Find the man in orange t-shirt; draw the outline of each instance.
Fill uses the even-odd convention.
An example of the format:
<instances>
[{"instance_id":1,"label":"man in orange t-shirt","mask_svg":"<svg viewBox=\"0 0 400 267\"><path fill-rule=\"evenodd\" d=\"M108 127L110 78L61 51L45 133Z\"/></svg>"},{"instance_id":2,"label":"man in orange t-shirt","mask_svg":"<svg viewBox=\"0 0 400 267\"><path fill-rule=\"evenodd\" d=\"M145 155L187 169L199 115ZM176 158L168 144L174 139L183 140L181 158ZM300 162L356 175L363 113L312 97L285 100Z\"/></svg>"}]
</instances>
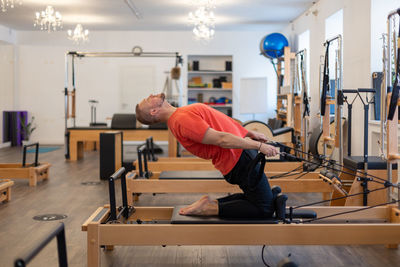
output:
<instances>
[{"instance_id":1,"label":"man in orange t-shirt","mask_svg":"<svg viewBox=\"0 0 400 267\"><path fill-rule=\"evenodd\" d=\"M161 93L157 95L151 95L136 106L136 117L141 123L149 125L161 122L167 122L169 128L178 141L191 153L203 159L211 159L213 164L224 176L229 183L239 185L243 192L215 200L211 199L207 196L203 196L200 200L180 210L181 215L202 215L209 216L216 215L227 218L254 218L271 217L274 212L274 197L265 174L261 179L256 179L260 164L249 170L249 164L257 154L257 150L268 156L275 156L278 152L275 147L265 144L267 140L263 134L247 130L234 120L222 113L203 104L194 104L177 108L170 105L165 99L165 95Z\"/></svg>"}]
</instances>

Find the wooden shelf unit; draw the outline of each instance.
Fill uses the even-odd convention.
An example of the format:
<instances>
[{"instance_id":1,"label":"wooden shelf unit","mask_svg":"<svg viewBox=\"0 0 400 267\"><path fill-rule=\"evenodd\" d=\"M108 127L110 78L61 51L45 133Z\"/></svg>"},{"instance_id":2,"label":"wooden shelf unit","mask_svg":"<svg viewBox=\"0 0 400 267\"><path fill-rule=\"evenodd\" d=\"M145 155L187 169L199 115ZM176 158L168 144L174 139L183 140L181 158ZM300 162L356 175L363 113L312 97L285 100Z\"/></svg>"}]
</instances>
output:
<instances>
[{"instance_id":1,"label":"wooden shelf unit","mask_svg":"<svg viewBox=\"0 0 400 267\"><path fill-rule=\"evenodd\" d=\"M221 104L210 104L208 105L219 110L232 117L232 112L233 82L232 59L233 59L232 55L188 55L188 75L187 80L188 104L193 103L210 103L212 99L218 100L222 98L229 99L231 103ZM221 77L225 77L228 87L223 88L222 83L220 88L215 86L213 79L218 79ZM193 70L195 60L198 62L198 70ZM231 62L231 70L227 70L227 61ZM194 81L197 82L189 87L189 83ZM229 88L229 83L232 83L232 88ZM195 87L198 83L199 87Z\"/></svg>"}]
</instances>

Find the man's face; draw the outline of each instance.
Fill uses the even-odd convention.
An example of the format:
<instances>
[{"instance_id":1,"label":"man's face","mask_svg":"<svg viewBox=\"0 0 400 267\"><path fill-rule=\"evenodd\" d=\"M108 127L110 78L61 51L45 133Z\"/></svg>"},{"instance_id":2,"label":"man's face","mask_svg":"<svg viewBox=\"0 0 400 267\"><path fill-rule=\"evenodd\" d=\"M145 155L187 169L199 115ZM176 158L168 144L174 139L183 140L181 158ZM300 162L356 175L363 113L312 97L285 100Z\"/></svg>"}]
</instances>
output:
<instances>
[{"instance_id":1,"label":"man's face","mask_svg":"<svg viewBox=\"0 0 400 267\"><path fill-rule=\"evenodd\" d=\"M154 95L152 94L148 97L142 100L140 104L138 105L143 109L150 109L157 108L161 107L165 99L165 94L163 93L162 93Z\"/></svg>"}]
</instances>

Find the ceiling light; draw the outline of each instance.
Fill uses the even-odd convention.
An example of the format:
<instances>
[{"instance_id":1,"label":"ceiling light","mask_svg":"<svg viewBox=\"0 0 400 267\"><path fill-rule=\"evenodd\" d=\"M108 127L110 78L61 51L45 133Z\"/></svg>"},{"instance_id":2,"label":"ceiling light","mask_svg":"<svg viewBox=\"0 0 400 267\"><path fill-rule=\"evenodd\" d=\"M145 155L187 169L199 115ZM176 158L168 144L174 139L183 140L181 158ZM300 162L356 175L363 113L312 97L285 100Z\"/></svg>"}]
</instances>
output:
<instances>
[{"instance_id":1,"label":"ceiling light","mask_svg":"<svg viewBox=\"0 0 400 267\"><path fill-rule=\"evenodd\" d=\"M137 19L141 19L143 18L142 14L139 10L133 3L131 0L124 0L124 1L128 6L132 12L133 12Z\"/></svg>"},{"instance_id":2,"label":"ceiling light","mask_svg":"<svg viewBox=\"0 0 400 267\"><path fill-rule=\"evenodd\" d=\"M206 6L201 6L197 8L195 12L190 12L188 16L189 23L193 25L194 26L193 31L194 34L196 39L201 39L206 41L210 40L214 37L215 31L214 29L215 25L215 17L214 13L211 8L210 8Z\"/></svg>"},{"instance_id":3,"label":"ceiling light","mask_svg":"<svg viewBox=\"0 0 400 267\"><path fill-rule=\"evenodd\" d=\"M205 7L209 9L214 9L216 6L216 0L192 0L192 4L193 6L197 6L197 7L201 6Z\"/></svg>"},{"instance_id":4,"label":"ceiling light","mask_svg":"<svg viewBox=\"0 0 400 267\"><path fill-rule=\"evenodd\" d=\"M7 8L14 8L15 4L17 4L22 5L22 1L20 0L0 0L0 5L2 12L6 12Z\"/></svg>"},{"instance_id":5,"label":"ceiling light","mask_svg":"<svg viewBox=\"0 0 400 267\"><path fill-rule=\"evenodd\" d=\"M193 13L194 12L190 12L188 16L189 22L195 26L198 25L204 25L208 27L214 27L215 25L215 17L213 11L210 10L205 7L200 7Z\"/></svg>"},{"instance_id":6,"label":"ceiling light","mask_svg":"<svg viewBox=\"0 0 400 267\"><path fill-rule=\"evenodd\" d=\"M194 26L193 32L195 36L196 39L208 41L212 39L213 38L215 33L214 29L212 29L204 25Z\"/></svg>"},{"instance_id":7,"label":"ceiling light","mask_svg":"<svg viewBox=\"0 0 400 267\"><path fill-rule=\"evenodd\" d=\"M72 40L75 44L79 44L88 41L89 30L84 30L82 25L78 23L73 31L71 29L67 31L68 35L68 39Z\"/></svg>"},{"instance_id":8,"label":"ceiling light","mask_svg":"<svg viewBox=\"0 0 400 267\"><path fill-rule=\"evenodd\" d=\"M34 24L35 27L39 25L41 30L47 30L48 32L53 31L51 30L55 31L59 28L62 28L62 18L61 14L57 11L56 12L52 6L47 6L45 11L37 12L36 12Z\"/></svg>"}]
</instances>

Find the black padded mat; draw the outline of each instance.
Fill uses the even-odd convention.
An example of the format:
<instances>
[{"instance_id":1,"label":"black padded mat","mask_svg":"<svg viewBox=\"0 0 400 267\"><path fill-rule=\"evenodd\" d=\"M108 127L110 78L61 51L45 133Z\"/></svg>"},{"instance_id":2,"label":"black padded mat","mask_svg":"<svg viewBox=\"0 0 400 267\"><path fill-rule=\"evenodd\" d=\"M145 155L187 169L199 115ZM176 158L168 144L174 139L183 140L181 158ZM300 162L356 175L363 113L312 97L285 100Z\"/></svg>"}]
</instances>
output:
<instances>
[{"instance_id":1,"label":"black padded mat","mask_svg":"<svg viewBox=\"0 0 400 267\"><path fill-rule=\"evenodd\" d=\"M277 220L273 219L223 219L218 217L204 216L188 216L180 215L178 211L187 205L181 205L174 208L171 220L171 224L277 224L278 222Z\"/></svg>"},{"instance_id":2,"label":"black padded mat","mask_svg":"<svg viewBox=\"0 0 400 267\"><path fill-rule=\"evenodd\" d=\"M218 171L162 171L160 175L159 179L223 179L223 175Z\"/></svg>"}]
</instances>

